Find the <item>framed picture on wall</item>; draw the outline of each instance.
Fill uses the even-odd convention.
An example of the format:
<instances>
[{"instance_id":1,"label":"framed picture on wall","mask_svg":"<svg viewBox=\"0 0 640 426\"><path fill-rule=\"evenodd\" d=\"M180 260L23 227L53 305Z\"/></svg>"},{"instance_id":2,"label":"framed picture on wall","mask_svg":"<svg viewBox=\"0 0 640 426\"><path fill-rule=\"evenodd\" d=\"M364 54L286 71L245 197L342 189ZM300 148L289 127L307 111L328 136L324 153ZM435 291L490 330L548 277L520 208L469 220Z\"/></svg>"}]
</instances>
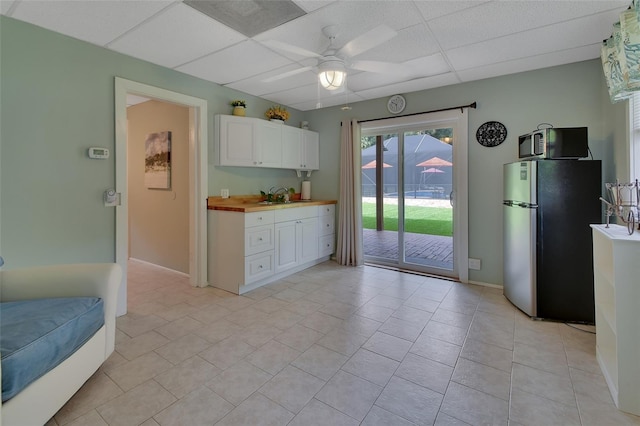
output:
<instances>
[{"instance_id":1,"label":"framed picture on wall","mask_svg":"<svg viewBox=\"0 0 640 426\"><path fill-rule=\"evenodd\" d=\"M145 169L144 182L146 188L155 189L171 189L171 131L163 131L165 132L152 133L148 134L145 141Z\"/></svg>"}]
</instances>

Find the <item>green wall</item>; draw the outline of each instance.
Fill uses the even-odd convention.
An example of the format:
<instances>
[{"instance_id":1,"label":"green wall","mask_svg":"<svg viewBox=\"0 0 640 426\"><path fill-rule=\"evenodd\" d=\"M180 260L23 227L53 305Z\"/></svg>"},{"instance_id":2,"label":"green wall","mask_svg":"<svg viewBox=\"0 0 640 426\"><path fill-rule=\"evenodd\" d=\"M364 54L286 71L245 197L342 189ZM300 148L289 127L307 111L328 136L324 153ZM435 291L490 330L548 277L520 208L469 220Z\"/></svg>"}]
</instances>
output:
<instances>
[{"instance_id":1,"label":"green wall","mask_svg":"<svg viewBox=\"0 0 640 426\"><path fill-rule=\"evenodd\" d=\"M557 127L589 126L589 142L594 158L603 160L603 175L611 180L616 174L614 163L614 145L618 147L616 159L625 157L620 126L624 126L624 108L619 104L611 106L607 97L599 59L579 63L510 75L406 94L407 106L403 114L415 113L477 102L477 109L469 109L468 156L469 160L469 257L482 259L482 269L469 271L470 281L502 285L502 164L517 160L517 136L536 129L538 123L550 123ZM385 98L351 104L352 110L344 112L338 107L315 111L309 120L312 127L320 132L322 169L313 179L314 196L336 197L338 182L337 168L324 166L339 163L339 120L354 118L360 120L388 116ZM507 140L498 147L486 148L477 143L474 133L482 123L493 120L502 122L508 130Z\"/></svg>"},{"instance_id":2,"label":"green wall","mask_svg":"<svg viewBox=\"0 0 640 426\"><path fill-rule=\"evenodd\" d=\"M239 98L248 100L247 116L261 117L270 102L14 20L1 16L0 21L0 218L0 249L9 267L80 261L112 261L114 257L115 211L102 205L102 191L115 185L114 157L106 161L88 160L85 150L90 146L114 147L114 77L121 77L208 100L210 120L216 113L230 113L229 100ZM604 177L616 176L614 161L624 157L625 136L619 127L625 124L625 108L620 105L611 106L606 95L599 60L574 64L406 94L408 105L405 114L477 102L479 108L470 111L469 138L469 256L483 259L482 270L469 272L471 281L502 284L502 164L516 159L517 135L533 130L538 123L547 122L559 126L588 126L591 148L595 158L604 160ZM320 132L321 169L311 176L313 198L338 198L340 121L345 118L365 119L388 116L385 98L351 104L353 110L343 111L337 107L304 112L292 111L291 126L308 119L311 129ZM209 194L218 195L221 188L229 188L232 194L256 193L273 185L299 186L301 181L292 170L209 167ZM492 119L504 123L509 131L507 141L497 148L484 148L475 141L475 132L479 125ZM213 147L212 119L209 125L209 145Z\"/></svg>"},{"instance_id":3,"label":"green wall","mask_svg":"<svg viewBox=\"0 0 640 426\"><path fill-rule=\"evenodd\" d=\"M1 198L0 249L8 267L69 262L113 261L115 257L115 209L103 207L102 191L115 185L115 159L113 154L109 160L89 160L86 154L87 147L98 146L114 149L114 80L116 76L207 100L209 117L209 147L213 144L213 114L231 114L230 100L240 98L248 101L247 116L262 117L271 102L117 53L0 15L0 182ZM230 188L232 194L258 193L262 189L275 185L300 186L294 171L211 167L209 171L210 194L219 194L221 188ZM299 111L291 110L290 123L299 123L305 116Z\"/></svg>"}]
</instances>

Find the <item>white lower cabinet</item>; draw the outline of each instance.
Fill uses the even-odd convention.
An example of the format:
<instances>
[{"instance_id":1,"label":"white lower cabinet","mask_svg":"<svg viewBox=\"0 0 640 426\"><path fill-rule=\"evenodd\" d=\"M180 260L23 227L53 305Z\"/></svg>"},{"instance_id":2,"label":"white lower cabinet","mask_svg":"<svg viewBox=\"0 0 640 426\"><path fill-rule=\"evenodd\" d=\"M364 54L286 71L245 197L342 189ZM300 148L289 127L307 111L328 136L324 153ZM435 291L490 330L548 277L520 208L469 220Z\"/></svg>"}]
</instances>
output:
<instances>
[{"instance_id":1,"label":"white lower cabinet","mask_svg":"<svg viewBox=\"0 0 640 426\"><path fill-rule=\"evenodd\" d=\"M237 294L241 294L278 279L326 260L333 251L333 226L334 216L327 213L336 211L334 205L327 211L327 205L298 207L249 213L213 210L208 211L208 248L209 252L208 273L209 284ZM331 251L322 248L325 240L330 241Z\"/></svg>"},{"instance_id":2,"label":"white lower cabinet","mask_svg":"<svg viewBox=\"0 0 640 426\"><path fill-rule=\"evenodd\" d=\"M629 236L626 226L612 225L608 228L604 225L590 225L593 229L594 280L595 290L596 336L596 357L615 403L620 410L640 416L640 321L638 317L638 303L640 297L640 236L637 231Z\"/></svg>"},{"instance_id":3,"label":"white lower cabinet","mask_svg":"<svg viewBox=\"0 0 640 426\"><path fill-rule=\"evenodd\" d=\"M318 259L318 233L317 229L318 219L318 206L309 206L300 208L276 211L275 214L275 263L276 261L275 270L278 273L293 268L301 264Z\"/></svg>"},{"instance_id":4,"label":"white lower cabinet","mask_svg":"<svg viewBox=\"0 0 640 426\"><path fill-rule=\"evenodd\" d=\"M320 256L328 256L334 253L335 249L335 205L323 205L319 207L319 213L318 230L319 240L318 250Z\"/></svg>"}]
</instances>

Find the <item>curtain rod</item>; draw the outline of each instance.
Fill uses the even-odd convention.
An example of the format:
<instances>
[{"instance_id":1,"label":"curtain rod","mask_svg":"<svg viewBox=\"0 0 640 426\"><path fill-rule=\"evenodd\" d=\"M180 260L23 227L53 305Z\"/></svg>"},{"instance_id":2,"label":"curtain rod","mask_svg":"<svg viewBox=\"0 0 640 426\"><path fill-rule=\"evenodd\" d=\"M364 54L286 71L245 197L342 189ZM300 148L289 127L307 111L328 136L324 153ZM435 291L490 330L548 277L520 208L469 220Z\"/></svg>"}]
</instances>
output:
<instances>
[{"instance_id":1,"label":"curtain rod","mask_svg":"<svg viewBox=\"0 0 640 426\"><path fill-rule=\"evenodd\" d=\"M435 110L419 112L415 113L401 115L397 116L377 118L365 120L358 121L358 123L362 123L367 122L383 120L393 118L405 117L423 114L430 113L445 111L459 109L460 109L462 113L464 108L471 108L476 109L477 105L475 101L471 103L472 104L453 107L444 108Z\"/></svg>"}]
</instances>

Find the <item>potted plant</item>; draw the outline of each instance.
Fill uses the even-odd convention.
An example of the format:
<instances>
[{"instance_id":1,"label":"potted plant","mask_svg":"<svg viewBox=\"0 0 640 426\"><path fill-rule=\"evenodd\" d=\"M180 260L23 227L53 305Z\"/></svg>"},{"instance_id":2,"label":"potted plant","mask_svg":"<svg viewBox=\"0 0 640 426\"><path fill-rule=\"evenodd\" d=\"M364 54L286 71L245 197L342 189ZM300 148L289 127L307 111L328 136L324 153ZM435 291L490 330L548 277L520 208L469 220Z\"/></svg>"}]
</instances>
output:
<instances>
[{"instance_id":1,"label":"potted plant","mask_svg":"<svg viewBox=\"0 0 640 426\"><path fill-rule=\"evenodd\" d=\"M289 189L289 199L290 201L295 200L300 200L301 198L301 193L296 193L294 188L292 187L290 188Z\"/></svg>"},{"instance_id":2,"label":"potted plant","mask_svg":"<svg viewBox=\"0 0 640 426\"><path fill-rule=\"evenodd\" d=\"M233 115L240 116L245 116L246 101L242 100L233 100L230 104L234 107L233 111Z\"/></svg>"},{"instance_id":3,"label":"potted plant","mask_svg":"<svg viewBox=\"0 0 640 426\"><path fill-rule=\"evenodd\" d=\"M283 107L279 105L274 105L265 112L265 116L272 121L278 121L283 122L290 118L290 113Z\"/></svg>"}]
</instances>

